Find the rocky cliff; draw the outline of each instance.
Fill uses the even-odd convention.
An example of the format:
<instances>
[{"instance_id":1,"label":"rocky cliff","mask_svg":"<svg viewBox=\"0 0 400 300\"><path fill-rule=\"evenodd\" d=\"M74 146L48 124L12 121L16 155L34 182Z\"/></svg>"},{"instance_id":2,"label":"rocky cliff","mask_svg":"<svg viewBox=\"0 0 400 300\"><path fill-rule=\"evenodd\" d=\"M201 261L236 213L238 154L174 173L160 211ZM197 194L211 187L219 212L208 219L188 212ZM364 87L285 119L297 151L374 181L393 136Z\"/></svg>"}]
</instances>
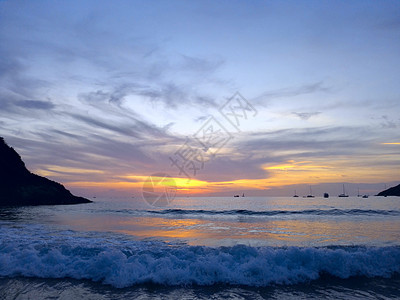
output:
<instances>
[{"instance_id":1,"label":"rocky cliff","mask_svg":"<svg viewBox=\"0 0 400 300\"><path fill-rule=\"evenodd\" d=\"M18 153L11 147L7 145L2 137L0 137L0 206L42 205L78 204L79 203L90 203L91 201L84 198L72 195L63 185L32 173L28 170Z\"/></svg>"},{"instance_id":2,"label":"rocky cliff","mask_svg":"<svg viewBox=\"0 0 400 300\"><path fill-rule=\"evenodd\" d=\"M392 187L381 192L376 195L378 196L400 196L400 183L398 186Z\"/></svg>"}]
</instances>

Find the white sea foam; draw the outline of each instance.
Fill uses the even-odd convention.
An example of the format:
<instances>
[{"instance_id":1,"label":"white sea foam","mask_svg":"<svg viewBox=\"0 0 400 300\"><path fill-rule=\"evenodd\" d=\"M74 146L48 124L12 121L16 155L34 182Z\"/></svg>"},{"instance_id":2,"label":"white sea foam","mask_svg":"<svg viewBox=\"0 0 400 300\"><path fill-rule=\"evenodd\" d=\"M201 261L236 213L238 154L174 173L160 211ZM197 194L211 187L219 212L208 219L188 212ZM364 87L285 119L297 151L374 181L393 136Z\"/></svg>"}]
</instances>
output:
<instances>
[{"instance_id":1,"label":"white sea foam","mask_svg":"<svg viewBox=\"0 0 400 300\"><path fill-rule=\"evenodd\" d=\"M222 283L255 286L266 286L272 284L293 284L316 279L323 274L328 274L342 278L347 278L352 276L387 277L400 272L400 247L349 247L311 248L292 247L284 248L239 246L214 248L199 246L176 245L159 242L151 242L128 240L115 235L88 234L87 236L78 235L71 231L43 231L44 228L31 226L29 230L16 228L0 228L0 276L23 276L45 278L63 278L88 279L119 287L124 287L149 282L170 285L192 284L207 285Z\"/></svg>"}]
</instances>

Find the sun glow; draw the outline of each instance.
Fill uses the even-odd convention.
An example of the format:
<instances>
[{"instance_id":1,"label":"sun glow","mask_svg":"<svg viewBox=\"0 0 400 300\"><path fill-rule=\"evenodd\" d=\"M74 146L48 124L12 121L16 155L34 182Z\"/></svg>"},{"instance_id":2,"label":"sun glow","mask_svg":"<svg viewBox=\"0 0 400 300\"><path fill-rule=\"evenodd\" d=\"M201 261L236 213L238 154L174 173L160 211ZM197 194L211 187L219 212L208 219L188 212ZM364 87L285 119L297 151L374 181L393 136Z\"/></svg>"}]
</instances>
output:
<instances>
[{"instance_id":1,"label":"sun glow","mask_svg":"<svg viewBox=\"0 0 400 300\"><path fill-rule=\"evenodd\" d=\"M324 158L315 158L312 160L289 160L283 163L271 164L265 164L260 167L265 171L265 177L256 179L246 178L224 181L210 181L203 179L175 177L162 177L164 174L157 174L150 176L135 174L117 175L111 176L114 180L106 180L111 177L103 175L92 181L81 181L65 182L70 187L83 188L87 188L100 191L111 190L119 190L128 193L140 193L145 185L150 183L154 189L171 188L175 189L178 195L198 195L214 193L223 193L241 190L267 190L276 187L281 187L302 184L339 183L344 181L351 182L355 180L367 183L372 183L381 180L386 177L388 181L397 176L396 161L400 162L398 157L392 154L380 155L379 161L376 157L366 155L358 157L368 164L361 165L356 161L352 160L345 156L341 157L336 157L334 161Z\"/></svg>"}]
</instances>

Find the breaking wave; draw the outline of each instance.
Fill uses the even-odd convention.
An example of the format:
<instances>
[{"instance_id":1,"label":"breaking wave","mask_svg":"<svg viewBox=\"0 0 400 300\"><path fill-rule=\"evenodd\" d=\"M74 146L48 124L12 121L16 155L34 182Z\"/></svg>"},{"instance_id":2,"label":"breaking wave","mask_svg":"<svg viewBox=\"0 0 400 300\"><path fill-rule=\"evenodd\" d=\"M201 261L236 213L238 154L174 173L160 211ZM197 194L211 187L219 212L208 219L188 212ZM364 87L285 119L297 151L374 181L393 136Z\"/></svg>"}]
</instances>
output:
<instances>
[{"instance_id":1,"label":"breaking wave","mask_svg":"<svg viewBox=\"0 0 400 300\"><path fill-rule=\"evenodd\" d=\"M390 277L400 272L400 246L382 247L345 246L325 247L253 247L242 245L215 248L203 246L192 246L153 241L138 241L126 239L114 234L102 235L95 233L89 233L85 236L77 235L72 231L43 232L41 227L31 227L28 231L17 228L0 228L0 276L20 276L44 278L63 278L88 279L121 288L144 283L154 283L168 285L206 285L223 284L257 286L267 286L273 284L294 284L314 280L325 274L341 278L348 278L354 276L377 277Z\"/></svg>"}]
</instances>

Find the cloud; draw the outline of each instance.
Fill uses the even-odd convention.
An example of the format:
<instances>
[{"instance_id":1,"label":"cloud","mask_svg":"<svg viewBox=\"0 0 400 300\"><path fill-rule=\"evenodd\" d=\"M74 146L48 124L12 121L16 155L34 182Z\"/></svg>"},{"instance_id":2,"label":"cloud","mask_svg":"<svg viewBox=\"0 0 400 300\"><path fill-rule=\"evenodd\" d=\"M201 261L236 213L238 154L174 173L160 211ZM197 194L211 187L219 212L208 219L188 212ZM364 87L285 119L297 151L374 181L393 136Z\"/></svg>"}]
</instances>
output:
<instances>
[{"instance_id":1,"label":"cloud","mask_svg":"<svg viewBox=\"0 0 400 300\"><path fill-rule=\"evenodd\" d=\"M175 122L171 122L169 123L164 126L163 126L162 130L165 132L167 132L174 124L175 126Z\"/></svg>"},{"instance_id":2,"label":"cloud","mask_svg":"<svg viewBox=\"0 0 400 300\"><path fill-rule=\"evenodd\" d=\"M98 118L94 118L80 114L72 113L68 115L70 116L75 119L75 120L80 121L92 127L105 129L110 131L111 132L133 137L138 138L140 137L140 135L137 131L133 130L127 126L114 125L104 121Z\"/></svg>"},{"instance_id":3,"label":"cloud","mask_svg":"<svg viewBox=\"0 0 400 300\"><path fill-rule=\"evenodd\" d=\"M203 122L207 120L210 116L201 116L197 118L196 117L194 121L197 122Z\"/></svg>"},{"instance_id":4,"label":"cloud","mask_svg":"<svg viewBox=\"0 0 400 300\"><path fill-rule=\"evenodd\" d=\"M176 108L180 104L186 104L189 100L189 96L186 89L173 83L168 83L159 87L151 88L144 89L140 91L137 91L137 94L143 96L153 102L162 102L168 107L172 108Z\"/></svg>"},{"instance_id":5,"label":"cloud","mask_svg":"<svg viewBox=\"0 0 400 300\"><path fill-rule=\"evenodd\" d=\"M346 155L350 157L354 155L360 155L364 153L371 153L371 144L374 140L368 135L369 131L365 128L359 127L327 127L325 128L311 128L278 130L276 131L251 133L240 139L234 141L234 149L241 149L241 152L249 154L247 161L254 160L263 163L280 162L284 162L288 160L310 158L337 158Z\"/></svg>"},{"instance_id":6,"label":"cloud","mask_svg":"<svg viewBox=\"0 0 400 300\"><path fill-rule=\"evenodd\" d=\"M40 116L42 112L52 111L57 107L53 102L49 101L33 100L22 100L10 99L0 93L0 114L5 118L20 118L20 119L36 117Z\"/></svg>"},{"instance_id":7,"label":"cloud","mask_svg":"<svg viewBox=\"0 0 400 300\"><path fill-rule=\"evenodd\" d=\"M382 115L381 118L382 122L380 124L382 128L396 129L398 126L395 121L391 120L387 115Z\"/></svg>"},{"instance_id":8,"label":"cloud","mask_svg":"<svg viewBox=\"0 0 400 300\"><path fill-rule=\"evenodd\" d=\"M272 131L248 133L236 136L226 147L223 151L218 152L215 157L205 162L203 169L199 170L196 179L206 180L210 182L225 181L244 179L265 179L270 176L269 172L261 167L264 165L283 164L289 161L305 161L326 160L326 162L335 161L342 161L344 157L350 159L357 156L370 157L364 161L354 160L352 166L360 162L360 166L367 167L375 157L379 147L375 140L374 135L370 136L371 130L363 127L355 127L338 126L334 127L306 128L295 128ZM172 168L172 172L178 170ZM379 161L375 163L382 165Z\"/></svg>"},{"instance_id":9,"label":"cloud","mask_svg":"<svg viewBox=\"0 0 400 300\"><path fill-rule=\"evenodd\" d=\"M280 161L273 158L259 157L257 158L249 156L237 157L228 155L216 154L215 158L204 164L204 168L198 171L196 179L205 180L210 182L230 181L244 179L261 179L266 178L269 176L268 172L260 167L267 162ZM239 150L238 152L242 153L244 152Z\"/></svg>"},{"instance_id":10,"label":"cloud","mask_svg":"<svg viewBox=\"0 0 400 300\"><path fill-rule=\"evenodd\" d=\"M96 116L85 115L81 113L67 112L63 112L62 115L70 117L74 120L75 124L72 128L87 128L87 133L96 133L108 136L113 134L117 134L122 138L138 140L142 142L150 141L153 143L157 140L160 144L167 141L181 142L181 138L173 136L167 133L168 128L173 125L170 123L163 127L156 126L137 117L121 113L120 115L114 114L115 117L111 117L105 118L105 115L94 115ZM109 132L107 133L101 130L104 129Z\"/></svg>"},{"instance_id":11,"label":"cloud","mask_svg":"<svg viewBox=\"0 0 400 300\"><path fill-rule=\"evenodd\" d=\"M1 81L0 90L0 102L15 100L23 101L34 97L42 98L37 94L39 89L48 86L48 82L42 79L34 78L28 75L28 67L29 63L24 58L24 53L19 50L20 45L14 43L2 37L0 32L0 57L2 58L0 61L0 77Z\"/></svg>"},{"instance_id":12,"label":"cloud","mask_svg":"<svg viewBox=\"0 0 400 300\"><path fill-rule=\"evenodd\" d=\"M182 62L180 66L179 67L180 70L188 72L189 71L200 74L204 74L205 73L208 75L214 72L218 69L225 63L223 59L221 58L209 59L190 56L186 55L182 55Z\"/></svg>"},{"instance_id":13,"label":"cloud","mask_svg":"<svg viewBox=\"0 0 400 300\"><path fill-rule=\"evenodd\" d=\"M22 102L26 99L46 99L46 92L55 90L62 83L69 92L76 90L80 100L94 106L106 102L116 105L122 105L129 96L137 96L135 101L145 101L161 103L170 109L176 109L182 106L208 106L215 105L215 100L208 95L193 88L201 81L212 82L218 69L224 64L223 59L218 57L196 56L177 53L169 53L163 40L154 41L151 37L143 36L141 31L121 31L120 25L112 23L105 28L102 14L84 9L77 11L72 7L55 7L54 15L49 16L28 4L18 9L11 6L1 14L0 26L10 30L0 32L0 58L0 77L2 81L0 92L0 108L12 109L5 101L16 100L21 101L16 105L39 109L50 109L50 105ZM17 12L25 10L33 10L29 18ZM77 13L74 18L67 17L66 11ZM53 106L58 106L59 102L55 101ZM41 68L44 63L48 68ZM17 26L20 22L24 26Z\"/></svg>"},{"instance_id":14,"label":"cloud","mask_svg":"<svg viewBox=\"0 0 400 300\"><path fill-rule=\"evenodd\" d=\"M303 85L299 87L283 88L278 90L272 91L267 91L256 97L252 100L260 104L262 104L265 100L269 100L277 98L290 97L295 97L301 95L310 94L319 92L323 92L325 93L331 91L331 89L325 86L323 81Z\"/></svg>"},{"instance_id":15,"label":"cloud","mask_svg":"<svg viewBox=\"0 0 400 300\"><path fill-rule=\"evenodd\" d=\"M119 106L124 102L125 98L129 95L135 94L137 90L143 89L143 85L132 83L125 83L121 82L121 83L110 84L106 87L108 90L105 89L97 90L91 92L81 93L78 95L78 99L95 107L97 107L102 103L114 104Z\"/></svg>"},{"instance_id":16,"label":"cloud","mask_svg":"<svg viewBox=\"0 0 400 300\"><path fill-rule=\"evenodd\" d=\"M32 100L21 100L15 102L14 105L27 109L49 110L55 108L55 106L52 102L48 101Z\"/></svg>"},{"instance_id":17,"label":"cloud","mask_svg":"<svg viewBox=\"0 0 400 300\"><path fill-rule=\"evenodd\" d=\"M118 176L128 174L134 174L141 175L149 173L161 162L166 162L159 168L168 167L168 161L166 157L162 159L158 156L154 156L157 151L159 141L152 146L151 140L139 143L135 138L121 140L117 137L112 137L96 134L87 134L85 131L80 134L72 134L67 132L57 131L47 131L45 132L38 132L30 138L11 136L6 136L6 141L17 149L27 163L30 170L46 170L48 165L56 166L59 172L53 172L52 178L58 179L63 182L72 181L112 181ZM92 174L71 172L69 170L74 168L79 169L98 170L102 172ZM65 166L66 171L62 172Z\"/></svg>"},{"instance_id":18,"label":"cloud","mask_svg":"<svg viewBox=\"0 0 400 300\"><path fill-rule=\"evenodd\" d=\"M292 112L292 114L293 114L299 117L299 118L303 120L307 120L314 116L316 116L322 113L320 112L308 112L310 113L304 112Z\"/></svg>"},{"instance_id":19,"label":"cloud","mask_svg":"<svg viewBox=\"0 0 400 300\"><path fill-rule=\"evenodd\" d=\"M199 94L191 88L184 84L178 84L171 82L167 83L160 83L156 86L151 87L149 86L140 88L132 91L132 93L138 95L151 102L163 103L167 108L172 109L176 109L180 107L189 106L193 106L210 107L217 106L215 99L204 95Z\"/></svg>"}]
</instances>

